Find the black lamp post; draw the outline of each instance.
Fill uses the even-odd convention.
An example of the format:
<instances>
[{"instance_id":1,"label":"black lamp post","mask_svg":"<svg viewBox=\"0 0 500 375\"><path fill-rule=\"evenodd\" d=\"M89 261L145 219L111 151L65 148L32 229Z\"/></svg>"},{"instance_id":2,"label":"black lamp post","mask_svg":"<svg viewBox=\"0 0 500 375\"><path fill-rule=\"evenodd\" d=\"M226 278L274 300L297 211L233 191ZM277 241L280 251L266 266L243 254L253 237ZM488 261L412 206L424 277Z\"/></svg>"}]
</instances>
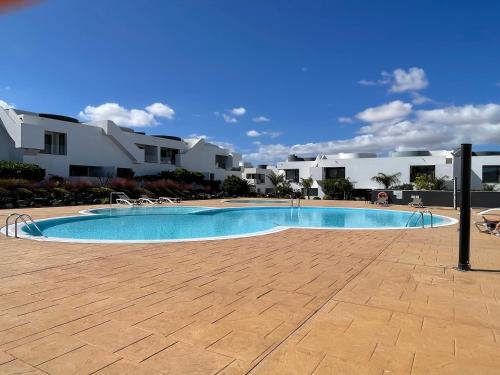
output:
<instances>
[{"instance_id":1,"label":"black lamp post","mask_svg":"<svg viewBox=\"0 0 500 375\"><path fill-rule=\"evenodd\" d=\"M471 268L469 258L470 260L470 233L471 213L470 215L471 207L471 168L472 146L471 144L461 144L461 186L460 209L460 220L459 243L459 255L458 270L463 271L469 271Z\"/></svg>"}]
</instances>

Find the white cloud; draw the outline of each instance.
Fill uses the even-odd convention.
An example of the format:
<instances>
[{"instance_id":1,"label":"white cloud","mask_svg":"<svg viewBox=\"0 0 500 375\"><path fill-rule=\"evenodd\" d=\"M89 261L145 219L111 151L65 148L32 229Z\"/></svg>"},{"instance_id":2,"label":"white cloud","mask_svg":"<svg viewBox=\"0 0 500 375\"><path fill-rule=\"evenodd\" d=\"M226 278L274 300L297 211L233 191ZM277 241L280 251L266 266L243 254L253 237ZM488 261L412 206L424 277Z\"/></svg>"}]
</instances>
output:
<instances>
[{"instance_id":1,"label":"white cloud","mask_svg":"<svg viewBox=\"0 0 500 375\"><path fill-rule=\"evenodd\" d=\"M407 91L415 91L423 89L428 86L428 81L425 72L422 68L412 67L406 71L403 69L398 69L394 70L393 75L393 82L390 91L397 93Z\"/></svg>"},{"instance_id":2,"label":"white cloud","mask_svg":"<svg viewBox=\"0 0 500 375\"><path fill-rule=\"evenodd\" d=\"M171 120L174 118L175 112L171 107L165 104L157 102L150 105L145 108L147 112L148 112L158 117L163 117Z\"/></svg>"},{"instance_id":3,"label":"white cloud","mask_svg":"<svg viewBox=\"0 0 500 375\"><path fill-rule=\"evenodd\" d=\"M271 131L269 132L265 131L261 132L254 130L250 130L246 132L246 135L250 137L254 137L269 136L270 138L274 138L278 137L283 133L279 132L275 132Z\"/></svg>"},{"instance_id":4,"label":"white cloud","mask_svg":"<svg viewBox=\"0 0 500 375\"><path fill-rule=\"evenodd\" d=\"M413 92L412 94L411 92L412 99L412 103L416 105L419 105L424 104L430 102L432 102L432 99L420 94L417 92Z\"/></svg>"},{"instance_id":5,"label":"white cloud","mask_svg":"<svg viewBox=\"0 0 500 375\"><path fill-rule=\"evenodd\" d=\"M246 132L246 135L250 137L258 137L262 135L264 133L259 132L255 130L250 130Z\"/></svg>"},{"instance_id":6,"label":"white cloud","mask_svg":"<svg viewBox=\"0 0 500 375\"><path fill-rule=\"evenodd\" d=\"M469 124L473 125L490 124L500 124L500 104L491 104L479 105L451 106L438 109L417 111L417 118L421 121L452 125L464 125Z\"/></svg>"},{"instance_id":7,"label":"white cloud","mask_svg":"<svg viewBox=\"0 0 500 375\"><path fill-rule=\"evenodd\" d=\"M379 122L393 120L403 118L410 114L412 109L412 105L408 103L405 103L399 100L398 100L375 107L368 108L361 112L356 115L357 118L366 122Z\"/></svg>"},{"instance_id":8,"label":"white cloud","mask_svg":"<svg viewBox=\"0 0 500 375\"><path fill-rule=\"evenodd\" d=\"M236 107L238 108L234 108L229 111L233 116L241 116L245 115L246 111L247 110L243 107Z\"/></svg>"},{"instance_id":9,"label":"white cloud","mask_svg":"<svg viewBox=\"0 0 500 375\"><path fill-rule=\"evenodd\" d=\"M352 123L353 121L353 119L349 117L344 117L340 116L342 117L338 117L338 121L341 123Z\"/></svg>"},{"instance_id":10,"label":"white cloud","mask_svg":"<svg viewBox=\"0 0 500 375\"><path fill-rule=\"evenodd\" d=\"M252 121L258 123L270 122L271 120L268 118L264 116L260 116L252 118Z\"/></svg>"},{"instance_id":11,"label":"white cloud","mask_svg":"<svg viewBox=\"0 0 500 375\"><path fill-rule=\"evenodd\" d=\"M143 109L127 109L116 103L106 103L95 107L90 105L85 107L84 110L79 112L79 117L85 121L93 121L110 120L121 126L144 127L153 126L158 124L157 117L162 117L172 119L175 113L169 106L161 103L155 103Z\"/></svg>"},{"instance_id":12,"label":"white cloud","mask_svg":"<svg viewBox=\"0 0 500 375\"><path fill-rule=\"evenodd\" d=\"M222 113L222 116L225 122L230 123L236 123L239 121L234 117L232 117L224 113L223 115Z\"/></svg>"},{"instance_id":13,"label":"white cloud","mask_svg":"<svg viewBox=\"0 0 500 375\"><path fill-rule=\"evenodd\" d=\"M2 107L6 109L13 108L14 108L14 106L11 102L10 104L0 99L0 107Z\"/></svg>"},{"instance_id":14,"label":"white cloud","mask_svg":"<svg viewBox=\"0 0 500 375\"><path fill-rule=\"evenodd\" d=\"M248 160L267 162L283 161L287 155L292 153L301 155L334 154L341 152L372 152L381 153L393 150L426 149L453 149L464 142L469 142L475 145L500 143L500 104L493 104L456 106L451 106L433 110L422 110L411 113L411 118L392 122L371 123L361 129L359 134L351 138L314 143L307 143L288 146L281 144L259 144L253 153L248 153L243 156Z\"/></svg>"},{"instance_id":15,"label":"white cloud","mask_svg":"<svg viewBox=\"0 0 500 375\"><path fill-rule=\"evenodd\" d=\"M425 88L429 85L425 72L422 68L412 67L407 70L399 68L395 69L392 73L384 72L381 73L381 78L377 80L369 80L363 79L357 82L360 84L368 86L381 85L391 85L389 92L398 93L409 91L411 92L421 90Z\"/></svg>"}]
</instances>

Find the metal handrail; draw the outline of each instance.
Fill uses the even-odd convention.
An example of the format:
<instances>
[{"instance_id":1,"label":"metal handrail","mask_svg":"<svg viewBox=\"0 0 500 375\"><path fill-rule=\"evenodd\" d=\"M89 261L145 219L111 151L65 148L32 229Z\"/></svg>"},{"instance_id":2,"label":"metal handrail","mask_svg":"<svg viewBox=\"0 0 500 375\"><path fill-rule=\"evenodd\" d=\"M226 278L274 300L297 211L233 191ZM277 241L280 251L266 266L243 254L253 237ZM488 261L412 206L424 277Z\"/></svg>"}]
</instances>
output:
<instances>
[{"instance_id":1,"label":"metal handrail","mask_svg":"<svg viewBox=\"0 0 500 375\"><path fill-rule=\"evenodd\" d=\"M424 214L430 214L431 228L433 228L433 215L431 211L427 209L427 210L422 211L420 210L414 211L410 216L405 226L406 228L410 224L411 220L415 214L419 214L422 224L422 228L425 228L424 218ZM418 223L418 219L417 218L416 224Z\"/></svg>"},{"instance_id":2,"label":"metal handrail","mask_svg":"<svg viewBox=\"0 0 500 375\"><path fill-rule=\"evenodd\" d=\"M18 214L16 218L15 223L14 230L15 238L19 238L18 235L18 221L21 219L30 230L31 232L31 228L29 224L26 220L25 218L27 218L31 223L37 229L39 233L42 237L46 237L35 222L30 215L26 214Z\"/></svg>"},{"instance_id":3,"label":"metal handrail","mask_svg":"<svg viewBox=\"0 0 500 375\"><path fill-rule=\"evenodd\" d=\"M6 236L9 237L9 229L8 231L9 226L9 222L11 217L15 216L19 216L21 214L17 213L11 213L9 216L8 214L5 222Z\"/></svg>"},{"instance_id":4,"label":"metal handrail","mask_svg":"<svg viewBox=\"0 0 500 375\"><path fill-rule=\"evenodd\" d=\"M294 207L295 205L295 200L296 199L292 198L291 197L290 202L291 207ZM297 207L300 207L301 206L301 202L300 198L297 198Z\"/></svg>"},{"instance_id":5,"label":"metal handrail","mask_svg":"<svg viewBox=\"0 0 500 375\"><path fill-rule=\"evenodd\" d=\"M422 220L422 228L423 226L423 221L424 223L423 217L423 213L419 210L417 210L413 212L410 216L405 226L406 228L410 224L411 220L415 214L420 214L420 216ZM418 218L417 220L416 224L418 222Z\"/></svg>"},{"instance_id":6,"label":"metal handrail","mask_svg":"<svg viewBox=\"0 0 500 375\"><path fill-rule=\"evenodd\" d=\"M433 215L431 211L427 209L428 210L424 210L423 213L424 214L426 213L430 215L431 227L432 229L433 227Z\"/></svg>"}]
</instances>

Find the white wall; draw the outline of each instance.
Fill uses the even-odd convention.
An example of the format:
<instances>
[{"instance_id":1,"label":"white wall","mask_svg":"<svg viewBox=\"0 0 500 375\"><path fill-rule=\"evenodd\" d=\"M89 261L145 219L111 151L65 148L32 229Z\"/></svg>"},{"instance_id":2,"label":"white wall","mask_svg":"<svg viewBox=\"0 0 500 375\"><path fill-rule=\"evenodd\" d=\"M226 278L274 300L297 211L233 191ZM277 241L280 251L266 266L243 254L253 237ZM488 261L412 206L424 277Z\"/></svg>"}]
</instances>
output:
<instances>
[{"instance_id":1,"label":"white wall","mask_svg":"<svg viewBox=\"0 0 500 375\"><path fill-rule=\"evenodd\" d=\"M237 166L242 157L212 144L207 144L203 140L190 149L190 145L186 141L168 139L139 134L122 130L109 120L91 124L83 124L40 117L36 114L19 110L20 115L12 111L16 120L15 125L19 128L21 136L20 145L24 148L18 148L12 151L13 142L12 138L3 127L0 133L0 156L12 161L15 155L21 155L18 159L28 163L34 163L45 169L48 175L53 175L69 177L69 165L81 165L105 167L133 169L137 176L157 173L182 167L192 171L198 171L204 173L208 178L210 173L214 174L216 180L222 180L229 175L241 175L240 171L230 171L233 165ZM66 134L66 155L43 154L38 151L44 150L44 137L45 131L57 132ZM180 151L176 165L161 163L160 156L161 147L176 149ZM157 153L157 163L144 163L144 151L137 147L136 144L154 146ZM227 169L215 168L215 155L227 155L231 162ZM8 112L2 111L3 116Z\"/></svg>"}]
</instances>

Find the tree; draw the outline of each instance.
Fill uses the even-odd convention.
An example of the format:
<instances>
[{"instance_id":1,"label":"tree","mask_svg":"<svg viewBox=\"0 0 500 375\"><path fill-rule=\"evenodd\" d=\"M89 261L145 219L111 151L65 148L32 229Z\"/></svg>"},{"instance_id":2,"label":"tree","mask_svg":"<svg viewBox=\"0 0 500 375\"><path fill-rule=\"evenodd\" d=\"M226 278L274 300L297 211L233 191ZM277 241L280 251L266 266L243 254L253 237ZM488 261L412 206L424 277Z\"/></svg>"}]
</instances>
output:
<instances>
[{"instance_id":1,"label":"tree","mask_svg":"<svg viewBox=\"0 0 500 375\"><path fill-rule=\"evenodd\" d=\"M284 196L293 194L293 192L294 192L292 187L290 181L286 180L284 180L278 185L277 190L278 197L279 196Z\"/></svg>"},{"instance_id":2,"label":"tree","mask_svg":"<svg viewBox=\"0 0 500 375\"><path fill-rule=\"evenodd\" d=\"M236 196L248 195L250 192L250 187L247 181L237 176L229 176L224 180L222 188L224 192L225 192L229 195L238 195Z\"/></svg>"},{"instance_id":3,"label":"tree","mask_svg":"<svg viewBox=\"0 0 500 375\"><path fill-rule=\"evenodd\" d=\"M400 172L393 174L387 174L380 172L377 175L372 177L371 179L381 185L386 189L389 189L392 185L396 185L400 182L399 178L402 174Z\"/></svg>"},{"instance_id":4,"label":"tree","mask_svg":"<svg viewBox=\"0 0 500 375\"><path fill-rule=\"evenodd\" d=\"M323 190L325 194L331 198L347 199L354 187L354 184L347 178L338 178L334 179L328 179L323 182Z\"/></svg>"},{"instance_id":5,"label":"tree","mask_svg":"<svg viewBox=\"0 0 500 375\"><path fill-rule=\"evenodd\" d=\"M427 175L420 175L415 178L415 182L414 182L416 190L445 190L446 186L448 182L448 176L443 176L438 178Z\"/></svg>"},{"instance_id":6,"label":"tree","mask_svg":"<svg viewBox=\"0 0 500 375\"><path fill-rule=\"evenodd\" d=\"M277 193L278 189L278 188L285 180L284 176L281 174L277 174L273 171L272 170L270 174L266 176L269 180L270 181L274 188L275 193Z\"/></svg>"},{"instance_id":7,"label":"tree","mask_svg":"<svg viewBox=\"0 0 500 375\"><path fill-rule=\"evenodd\" d=\"M308 178L301 178L301 185L305 190L307 198L308 199L310 199L310 190L313 184L314 180L310 177Z\"/></svg>"}]
</instances>

